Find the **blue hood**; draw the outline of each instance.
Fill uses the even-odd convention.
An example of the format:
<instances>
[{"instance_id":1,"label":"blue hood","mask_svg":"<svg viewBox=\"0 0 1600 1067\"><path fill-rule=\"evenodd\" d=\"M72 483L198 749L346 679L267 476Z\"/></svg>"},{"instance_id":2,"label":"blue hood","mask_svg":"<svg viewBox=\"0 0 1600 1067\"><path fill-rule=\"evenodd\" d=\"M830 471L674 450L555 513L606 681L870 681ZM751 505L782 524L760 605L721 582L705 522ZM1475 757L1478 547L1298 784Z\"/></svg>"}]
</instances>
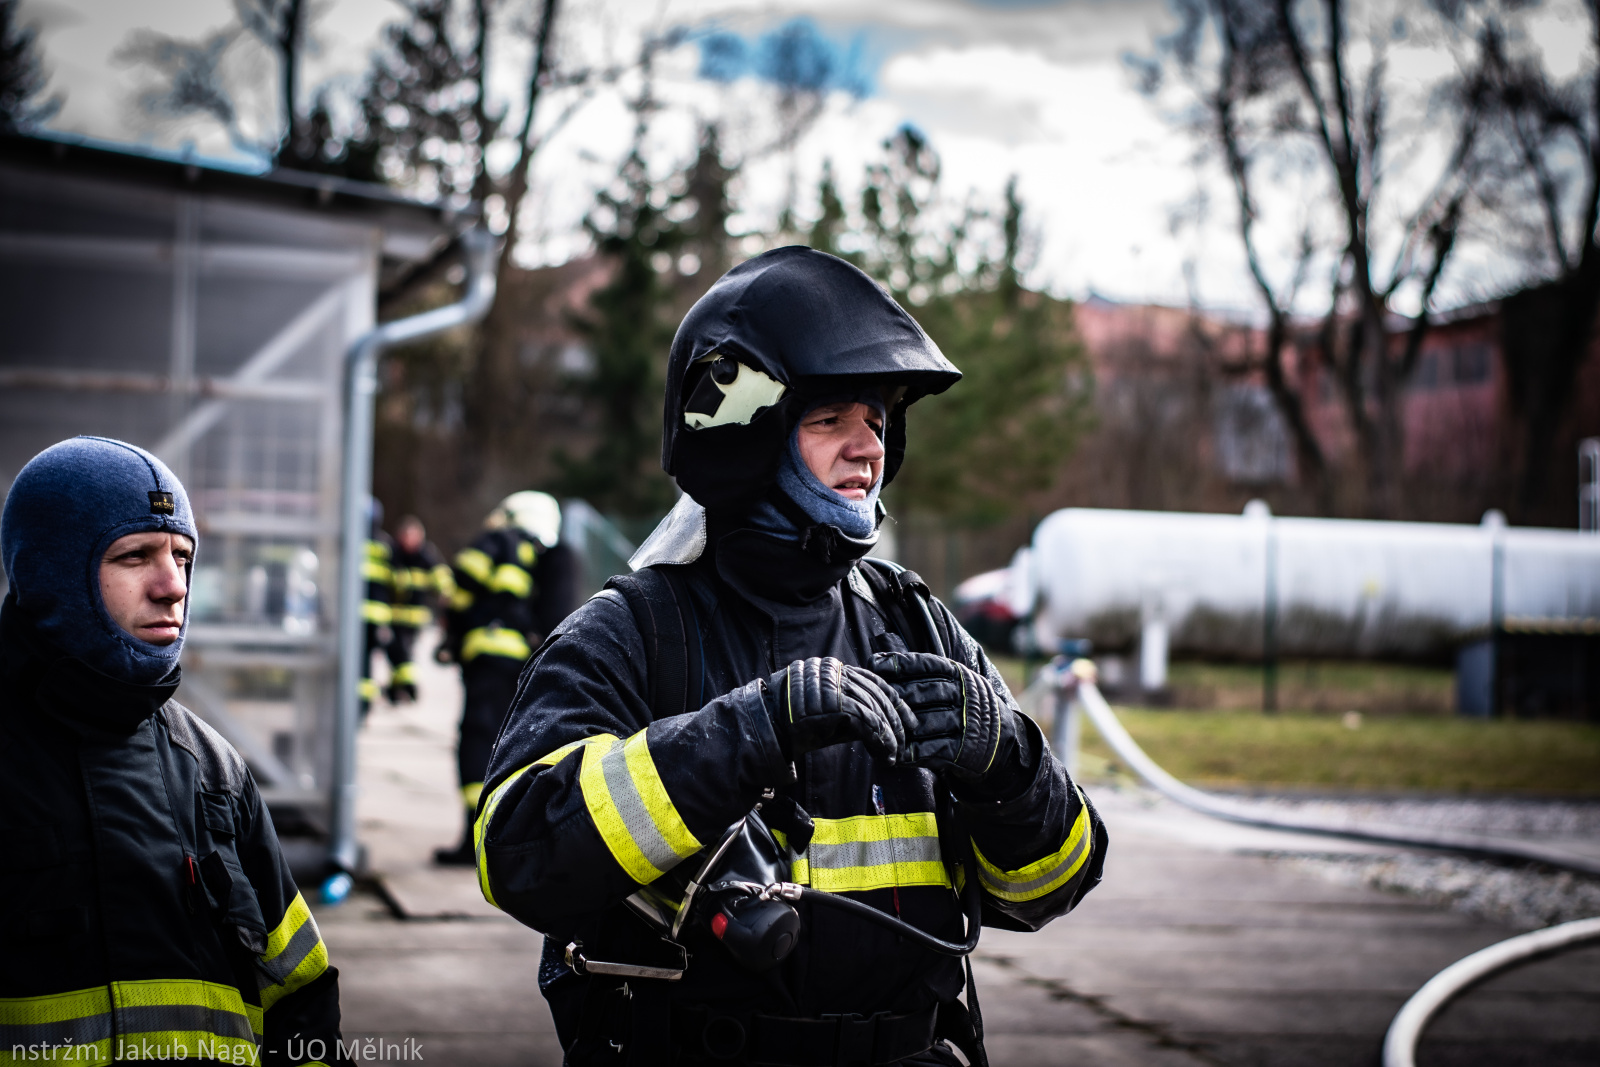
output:
<instances>
[{"instance_id":1,"label":"blue hood","mask_svg":"<svg viewBox=\"0 0 1600 1067\"><path fill-rule=\"evenodd\" d=\"M190 504L181 482L159 459L140 448L108 438L81 436L52 446L33 458L19 473L8 494L0 521L0 557L11 585L3 610L25 629L43 652L71 657L112 678L145 686L163 680L176 668L187 631L188 604L184 604L184 625L178 639L166 647L147 643L124 631L108 614L100 594L99 563L110 544L124 535L148 531L169 531L199 541Z\"/></svg>"}]
</instances>

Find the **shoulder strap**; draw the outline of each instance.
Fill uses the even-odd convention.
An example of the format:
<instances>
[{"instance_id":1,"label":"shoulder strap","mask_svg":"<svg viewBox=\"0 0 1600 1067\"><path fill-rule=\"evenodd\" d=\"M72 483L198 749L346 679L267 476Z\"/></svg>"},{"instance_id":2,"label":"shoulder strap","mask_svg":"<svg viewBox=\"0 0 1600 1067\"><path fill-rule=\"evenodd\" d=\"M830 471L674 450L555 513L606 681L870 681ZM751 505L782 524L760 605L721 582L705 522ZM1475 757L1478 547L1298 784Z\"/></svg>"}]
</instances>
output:
<instances>
[{"instance_id":1,"label":"shoulder strap","mask_svg":"<svg viewBox=\"0 0 1600 1067\"><path fill-rule=\"evenodd\" d=\"M901 635L914 650L945 656L952 645L936 621L936 614L931 607L931 590L918 574L888 560L869 557L861 560L857 567Z\"/></svg>"},{"instance_id":2,"label":"shoulder strap","mask_svg":"<svg viewBox=\"0 0 1600 1067\"><path fill-rule=\"evenodd\" d=\"M666 568L647 567L632 574L613 576L605 587L619 591L628 603L645 646L650 705L656 718L669 717L697 709L704 700L692 704L691 689L697 689L703 671L701 641L691 595L679 576L669 573Z\"/></svg>"}]
</instances>

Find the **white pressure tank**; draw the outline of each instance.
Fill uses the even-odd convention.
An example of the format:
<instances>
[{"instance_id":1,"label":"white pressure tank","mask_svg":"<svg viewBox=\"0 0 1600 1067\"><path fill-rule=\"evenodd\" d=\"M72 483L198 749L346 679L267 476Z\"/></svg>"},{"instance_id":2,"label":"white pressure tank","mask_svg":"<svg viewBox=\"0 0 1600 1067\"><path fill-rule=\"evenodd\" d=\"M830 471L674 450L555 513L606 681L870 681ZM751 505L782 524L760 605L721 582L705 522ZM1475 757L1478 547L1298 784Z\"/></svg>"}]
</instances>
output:
<instances>
[{"instance_id":1,"label":"white pressure tank","mask_svg":"<svg viewBox=\"0 0 1600 1067\"><path fill-rule=\"evenodd\" d=\"M1140 634L1163 634L1172 652L1232 657L1259 657L1270 625L1278 654L1292 656L1438 658L1498 626L1590 633L1600 629L1600 536L1552 529L1509 528L1495 511L1480 526L1273 517L1264 504L1253 501L1242 516L1072 508L1053 513L1038 526L1028 564L1035 599L1034 626L1041 648L1052 649L1064 638L1090 638L1098 650L1117 651L1135 646Z\"/></svg>"}]
</instances>

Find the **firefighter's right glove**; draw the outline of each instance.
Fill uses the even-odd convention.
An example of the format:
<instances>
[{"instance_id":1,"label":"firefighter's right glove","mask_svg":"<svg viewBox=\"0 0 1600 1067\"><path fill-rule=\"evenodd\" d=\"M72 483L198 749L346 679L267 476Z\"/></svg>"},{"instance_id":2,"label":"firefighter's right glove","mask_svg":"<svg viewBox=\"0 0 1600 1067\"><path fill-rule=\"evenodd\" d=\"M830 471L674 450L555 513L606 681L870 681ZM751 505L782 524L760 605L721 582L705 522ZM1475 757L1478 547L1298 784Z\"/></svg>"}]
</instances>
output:
<instances>
[{"instance_id":1,"label":"firefighter's right glove","mask_svg":"<svg viewBox=\"0 0 1600 1067\"><path fill-rule=\"evenodd\" d=\"M788 668L771 676L767 683L767 707L781 746L791 760L813 750L860 740L872 754L892 764L898 760L916 719L890 685L870 672L828 657L794 661Z\"/></svg>"},{"instance_id":2,"label":"firefighter's right glove","mask_svg":"<svg viewBox=\"0 0 1600 1067\"><path fill-rule=\"evenodd\" d=\"M916 724L909 732L903 760L948 775L965 784L980 784L993 773L1009 769L1017 751L1017 727L1014 711L986 679L961 663L931 653L875 653L871 669L893 686L915 715Z\"/></svg>"}]
</instances>

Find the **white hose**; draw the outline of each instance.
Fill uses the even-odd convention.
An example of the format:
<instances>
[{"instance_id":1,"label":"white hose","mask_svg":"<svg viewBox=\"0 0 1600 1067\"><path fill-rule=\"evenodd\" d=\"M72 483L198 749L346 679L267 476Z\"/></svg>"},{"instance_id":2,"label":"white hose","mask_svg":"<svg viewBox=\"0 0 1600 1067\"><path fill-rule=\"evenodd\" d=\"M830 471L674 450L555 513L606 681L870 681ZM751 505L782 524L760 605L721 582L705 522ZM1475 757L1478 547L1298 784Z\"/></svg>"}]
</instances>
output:
<instances>
[{"instance_id":1,"label":"white hose","mask_svg":"<svg viewBox=\"0 0 1600 1067\"><path fill-rule=\"evenodd\" d=\"M1500 858L1530 860L1589 874L1600 874L1600 861L1536 844L1491 838L1479 835L1425 831L1400 826L1336 823L1307 817L1272 814L1256 806L1215 796L1182 783L1153 761L1130 736L1093 681L1092 665L1070 669L1076 685L1076 698L1114 753L1148 784L1172 800L1207 815L1243 824L1317 834L1450 850ZM1600 940L1600 918L1589 918L1559 925L1499 942L1468 956L1435 975L1408 1000L1391 1023L1383 1046L1383 1067L1414 1067L1415 1046L1428 1023L1447 1002L1475 983L1503 969L1589 941ZM1035 686L1058 685L1058 667L1043 670Z\"/></svg>"},{"instance_id":2,"label":"white hose","mask_svg":"<svg viewBox=\"0 0 1600 1067\"><path fill-rule=\"evenodd\" d=\"M1600 940L1600 918L1590 918L1563 924L1504 940L1470 955L1442 970L1420 988L1403 1006L1393 1020L1384 1039L1382 1067L1415 1067L1415 1049L1424 1029L1443 1006L1470 986L1506 968L1589 941Z\"/></svg>"},{"instance_id":3,"label":"white hose","mask_svg":"<svg viewBox=\"0 0 1600 1067\"><path fill-rule=\"evenodd\" d=\"M1072 672L1076 677L1076 698L1114 753L1146 783L1176 803L1210 816L1242 824L1306 833L1459 852L1492 858L1539 862L1553 867L1600 876L1600 860L1538 843L1504 839L1469 833L1427 830L1397 825L1345 822L1272 812L1257 805L1217 796L1184 784L1155 763L1130 736L1092 679L1092 665L1087 670L1074 665ZM1046 668L1035 685L1058 685L1056 674L1062 668Z\"/></svg>"}]
</instances>

